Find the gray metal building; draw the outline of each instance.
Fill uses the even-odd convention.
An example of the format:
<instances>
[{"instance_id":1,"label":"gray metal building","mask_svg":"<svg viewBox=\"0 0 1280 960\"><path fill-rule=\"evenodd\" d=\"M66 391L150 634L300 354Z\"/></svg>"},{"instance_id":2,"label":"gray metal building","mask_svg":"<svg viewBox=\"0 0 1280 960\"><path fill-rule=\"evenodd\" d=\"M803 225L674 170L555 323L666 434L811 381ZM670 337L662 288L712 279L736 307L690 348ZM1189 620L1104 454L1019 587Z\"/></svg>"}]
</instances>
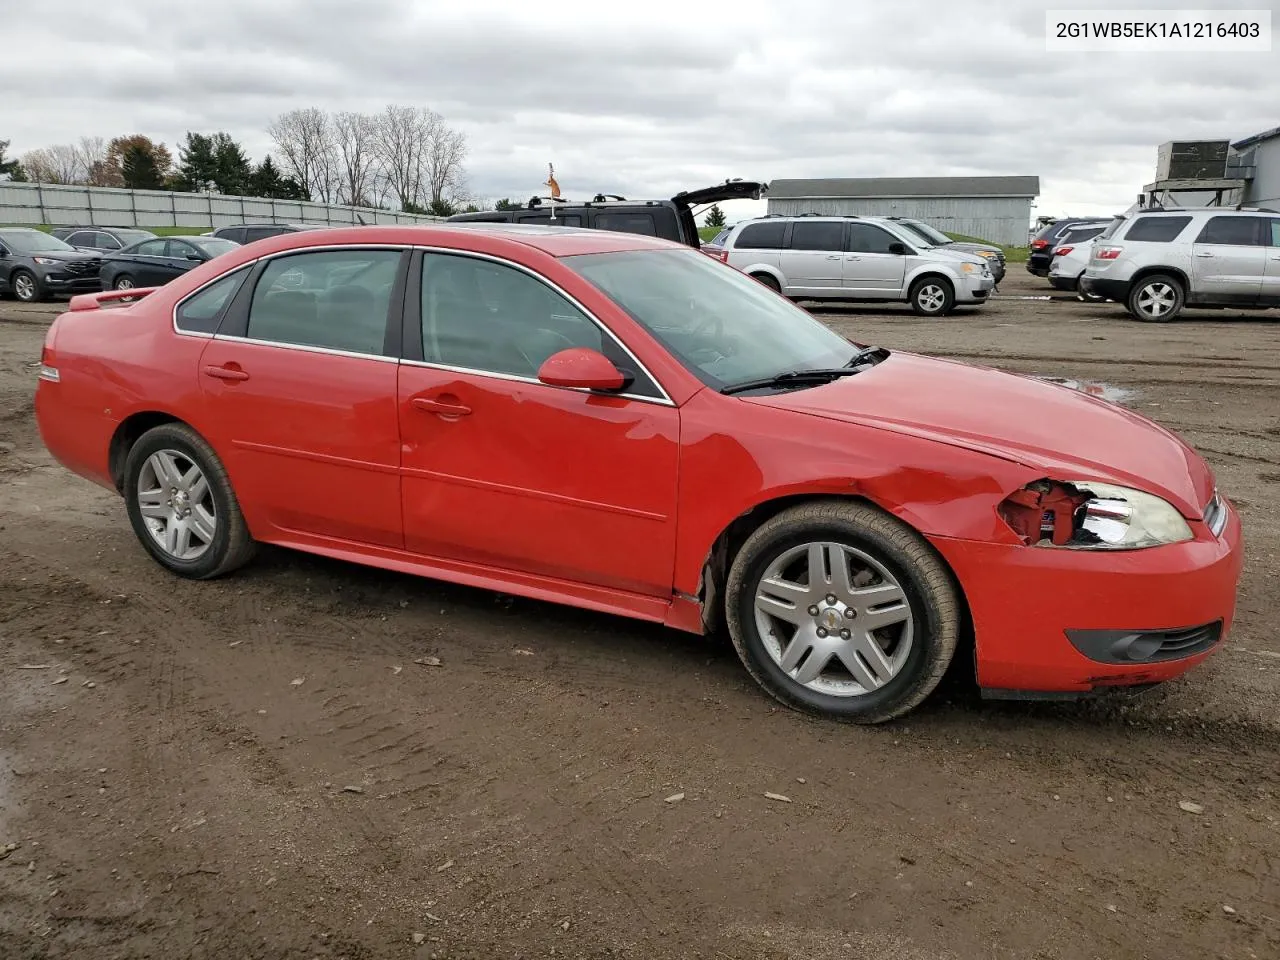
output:
<instances>
[{"instance_id":1,"label":"gray metal building","mask_svg":"<svg viewBox=\"0 0 1280 960\"><path fill-rule=\"evenodd\" d=\"M1246 205L1280 209L1280 126L1231 144L1238 159L1238 166L1249 175L1245 198Z\"/></svg>"},{"instance_id":2,"label":"gray metal building","mask_svg":"<svg viewBox=\"0 0 1280 960\"><path fill-rule=\"evenodd\" d=\"M1040 194L1039 176L997 176L985 177L866 178L780 179L770 181L767 197L769 214L794 215L809 213L836 215L902 216L923 220L943 231L1012 246L1026 246L1033 199Z\"/></svg>"}]
</instances>

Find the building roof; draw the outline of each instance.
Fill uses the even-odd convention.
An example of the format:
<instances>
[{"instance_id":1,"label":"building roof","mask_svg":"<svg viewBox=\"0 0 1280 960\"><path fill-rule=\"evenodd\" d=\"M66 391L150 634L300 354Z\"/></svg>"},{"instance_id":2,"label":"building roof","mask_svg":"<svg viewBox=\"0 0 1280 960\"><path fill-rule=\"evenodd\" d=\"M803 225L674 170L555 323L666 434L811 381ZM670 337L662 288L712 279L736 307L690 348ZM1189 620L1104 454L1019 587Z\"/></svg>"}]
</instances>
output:
<instances>
[{"instance_id":1,"label":"building roof","mask_svg":"<svg viewBox=\"0 0 1280 960\"><path fill-rule=\"evenodd\" d=\"M887 198L922 197L1036 197L1040 189L1038 176L993 176L987 177L854 178L776 179L770 182L767 198L772 199Z\"/></svg>"},{"instance_id":2,"label":"building roof","mask_svg":"<svg viewBox=\"0 0 1280 960\"><path fill-rule=\"evenodd\" d=\"M1232 148L1238 151L1243 149L1274 138L1280 135L1280 127L1276 127L1233 143Z\"/></svg>"}]
</instances>

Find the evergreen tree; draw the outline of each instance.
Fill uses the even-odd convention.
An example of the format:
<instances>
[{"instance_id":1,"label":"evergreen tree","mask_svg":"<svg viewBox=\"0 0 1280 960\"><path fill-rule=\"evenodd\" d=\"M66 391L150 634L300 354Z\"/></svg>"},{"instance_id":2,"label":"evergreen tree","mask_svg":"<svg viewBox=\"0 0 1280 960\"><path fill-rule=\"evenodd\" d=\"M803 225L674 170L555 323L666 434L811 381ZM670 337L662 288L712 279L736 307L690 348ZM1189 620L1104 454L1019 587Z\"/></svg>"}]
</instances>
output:
<instances>
[{"instance_id":1,"label":"evergreen tree","mask_svg":"<svg viewBox=\"0 0 1280 960\"><path fill-rule=\"evenodd\" d=\"M708 211L705 222L707 227L720 228L724 226L726 222L726 218L723 212L717 204L713 204Z\"/></svg>"},{"instance_id":2,"label":"evergreen tree","mask_svg":"<svg viewBox=\"0 0 1280 960\"><path fill-rule=\"evenodd\" d=\"M179 161L176 175L173 182L176 189L186 192L201 192L215 182L218 171L213 140L206 135L188 131L184 143L178 147Z\"/></svg>"},{"instance_id":3,"label":"evergreen tree","mask_svg":"<svg viewBox=\"0 0 1280 960\"><path fill-rule=\"evenodd\" d=\"M213 180L219 193L230 195L246 195L253 172L253 167L241 146L230 135L219 131L211 140L214 162L214 171Z\"/></svg>"},{"instance_id":4,"label":"evergreen tree","mask_svg":"<svg viewBox=\"0 0 1280 960\"><path fill-rule=\"evenodd\" d=\"M157 190L164 186L164 178L158 165L155 153L139 144L133 143L124 148L122 160L122 173L124 184L127 188L134 189Z\"/></svg>"}]
</instances>

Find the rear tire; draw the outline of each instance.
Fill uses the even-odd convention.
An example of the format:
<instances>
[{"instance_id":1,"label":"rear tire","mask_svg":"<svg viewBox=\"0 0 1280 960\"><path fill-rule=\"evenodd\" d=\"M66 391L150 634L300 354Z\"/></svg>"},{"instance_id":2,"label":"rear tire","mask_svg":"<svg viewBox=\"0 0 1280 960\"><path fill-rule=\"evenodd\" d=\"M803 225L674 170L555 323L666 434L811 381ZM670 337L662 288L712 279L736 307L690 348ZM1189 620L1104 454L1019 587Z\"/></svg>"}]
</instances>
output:
<instances>
[{"instance_id":1,"label":"rear tire","mask_svg":"<svg viewBox=\"0 0 1280 960\"><path fill-rule=\"evenodd\" d=\"M843 721L867 724L881 723L909 712L933 692L953 658L960 632L961 612L958 590L948 569L927 542L902 522L872 506L849 501L829 500L805 503L779 513L754 532L733 559L726 587L725 611L732 642L749 673L772 696L789 707ZM815 557L823 568L811 574Z\"/></svg>"},{"instance_id":2,"label":"rear tire","mask_svg":"<svg viewBox=\"0 0 1280 960\"><path fill-rule=\"evenodd\" d=\"M126 457L122 485L127 512L136 536L154 560L174 574L192 579L212 579L242 566L251 559L257 547L249 533L227 473L211 446L193 429L182 423L166 423L150 429L137 440Z\"/></svg>"},{"instance_id":3,"label":"rear tire","mask_svg":"<svg viewBox=\"0 0 1280 960\"><path fill-rule=\"evenodd\" d=\"M1151 323L1169 322L1180 314L1185 302L1185 294L1181 283L1175 278L1168 275L1154 274L1145 277L1132 285L1126 303L1129 312L1140 321Z\"/></svg>"},{"instance_id":4,"label":"rear tire","mask_svg":"<svg viewBox=\"0 0 1280 960\"><path fill-rule=\"evenodd\" d=\"M910 287L909 298L914 313L925 316L940 316L948 314L954 309L955 301L954 289L950 283L943 278L930 276L919 279Z\"/></svg>"},{"instance_id":5,"label":"rear tire","mask_svg":"<svg viewBox=\"0 0 1280 960\"><path fill-rule=\"evenodd\" d=\"M115 278L112 284L112 288L117 291L135 289L136 284L133 278L127 274L121 274Z\"/></svg>"},{"instance_id":6,"label":"rear tire","mask_svg":"<svg viewBox=\"0 0 1280 960\"><path fill-rule=\"evenodd\" d=\"M751 274L750 276L757 281L770 289L776 293L781 293L781 287L778 281L772 275L760 273L761 274Z\"/></svg>"}]
</instances>

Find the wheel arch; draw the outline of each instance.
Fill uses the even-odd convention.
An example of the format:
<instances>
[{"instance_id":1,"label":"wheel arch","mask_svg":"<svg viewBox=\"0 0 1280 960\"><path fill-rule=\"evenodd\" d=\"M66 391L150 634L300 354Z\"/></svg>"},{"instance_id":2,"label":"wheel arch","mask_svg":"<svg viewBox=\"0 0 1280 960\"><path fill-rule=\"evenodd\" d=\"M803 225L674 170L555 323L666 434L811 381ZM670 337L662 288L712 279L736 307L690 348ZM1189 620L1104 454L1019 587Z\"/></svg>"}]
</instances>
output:
<instances>
[{"instance_id":1,"label":"wheel arch","mask_svg":"<svg viewBox=\"0 0 1280 960\"><path fill-rule=\"evenodd\" d=\"M117 426L109 442L108 451L108 467L110 479L118 492L123 493L124 468L129 452L139 439L148 431L157 426L168 423L175 423L183 425L200 432L194 425L171 413L159 410L142 410L134 413L124 418Z\"/></svg>"},{"instance_id":2,"label":"wheel arch","mask_svg":"<svg viewBox=\"0 0 1280 960\"><path fill-rule=\"evenodd\" d=\"M904 292L909 296L911 291L919 282L928 279L940 280L948 284L954 294L957 288L957 280L935 265L928 265L920 268L915 272L911 273L906 279Z\"/></svg>"},{"instance_id":3,"label":"wheel arch","mask_svg":"<svg viewBox=\"0 0 1280 960\"><path fill-rule=\"evenodd\" d=\"M1137 284L1154 275L1167 275L1178 281L1182 287L1184 299L1190 292L1190 280L1186 273L1179 268L1164 266L1151 266L1142 268L1135 273L1129 282L1129 291L1131 292Z\"/></svg>"},{"instance_id":4,"label":"wheel arch","mask_svg":"<svg viewBox=\"0 0 1280 960\"><path fill-rule=\"evenodd\" d=\"M742 268L742 272L753 279L757 279L762 276L766 276L779 286L779 290L784 289L787 285L785 279L779 269L766 264L761 264L757 263Z\"/></svg>"},{"instance_id":5,"label":"wheel arch","mask_svg":"<svg viewBox=\"0 0 1280 960\"><path fill-rule=\"evenodd\" d=\"M724 597L729 571L736 556L753 532L776 515L792 507L807 503L829 501L864 504L897 519L918 535L948 574L955 589L961 611L961 643L972 649L972 623L970 609L964 587L951 564L923 535L917 523L900 511L891 510L862 493L837 493L822 491L800 491L776 494L758 502L734 517L717 535L705 555L698 584L696 599L701 609L704 632L710 634L720 631L725 625Z\"/></svg>"}]
</instances>

